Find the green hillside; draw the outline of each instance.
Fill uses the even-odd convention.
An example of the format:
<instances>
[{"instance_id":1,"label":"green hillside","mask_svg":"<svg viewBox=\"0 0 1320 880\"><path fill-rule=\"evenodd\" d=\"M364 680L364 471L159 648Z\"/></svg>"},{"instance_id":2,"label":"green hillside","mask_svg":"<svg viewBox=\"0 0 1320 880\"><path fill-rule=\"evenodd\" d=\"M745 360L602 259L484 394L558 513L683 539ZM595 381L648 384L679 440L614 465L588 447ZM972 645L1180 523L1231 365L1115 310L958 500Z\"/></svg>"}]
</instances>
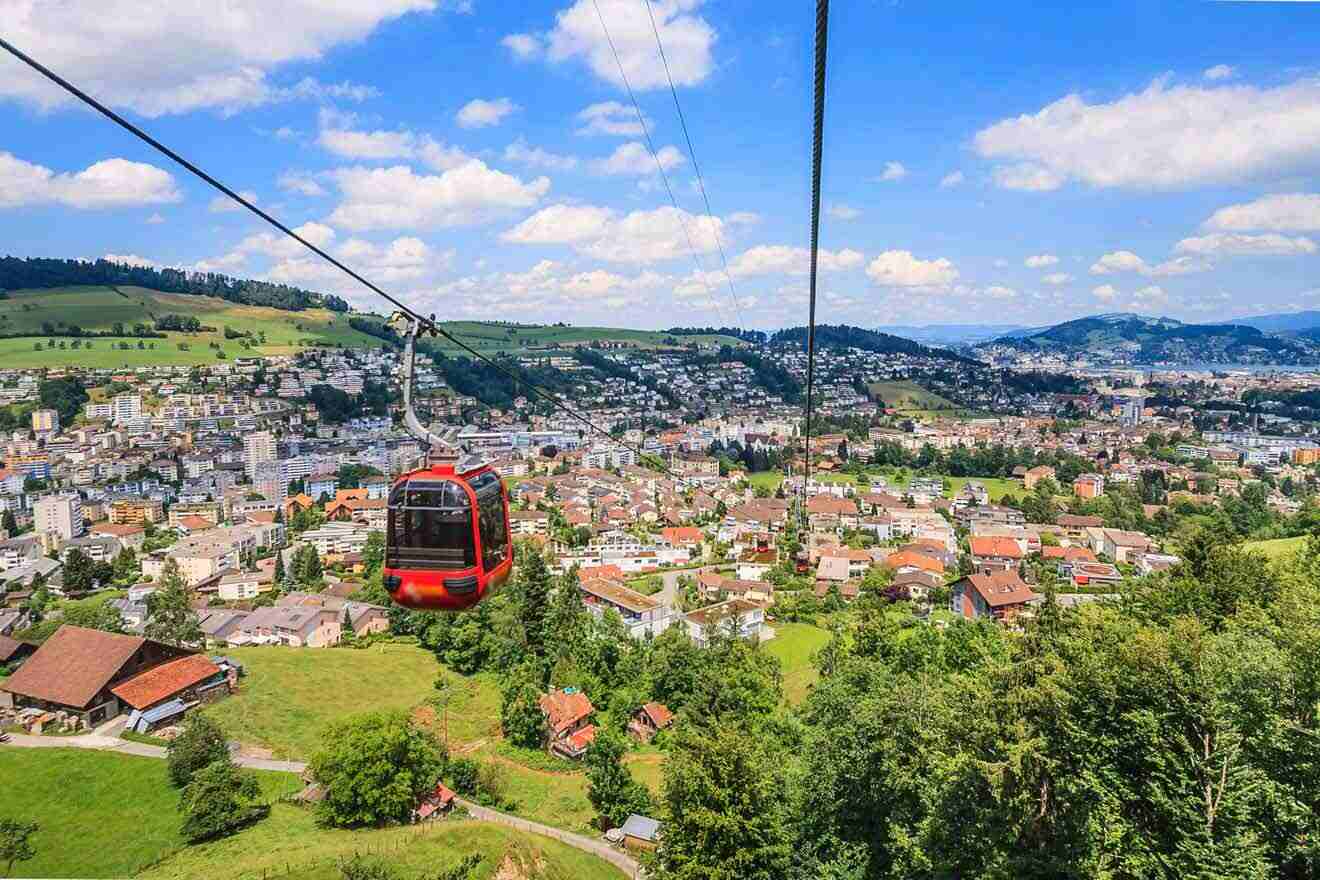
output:
<instances>
[{"instance_id":1,"label":"green hillside","mask_svg":"<svg viewBox=\"0 0 1320 880\"><path fill-rule=\"evenodd\" d=\"M730 336L716 335L690 335L676 336L663 331L653 331L597 327L516 325L471 321L442 322L446 328L483 353L507 352L512 353L555 346L574 347L599 341L620 342L642 348L658 348L677 347L688 344L741 346L742 342ZM453 350L457 355L463 352L442 338L435 344L443 350Z\"/></svg>"},{"instance_id":2,"label":"green hillside","mask_svg":"<svg viewBox=\"0 0 1320 880\"><path fill-rule=\"evenodd\" d=\"M555 841L499 826L454 818L420 827L350 830L319 828L311 810L278 801L302 787L294 774L260 772L256 775L273 807L270 817L228 838L189 847L179 835L178 791L169 785L163 760L87 750L0 748L0 779L24 783L6 786L2 817L40 823L33 840L36 858L14 865L19 876L199 878L258 878L291 877L338 880L338 862L357 853L379 857L404 878L430 876L472 852L484 857L473 878L516 877L533 880L614 880L623 874L604 861Z\"/></svg>"},{"instance_id":3,"label":"green hillside","mask_svg":"<svg viewBox=\"0 0 1320 880\"><path fill-rule=\"evenodd\" d=\"M0 300L0 334L28 333L42 334L48 325L63 333L71 325L86 331L110 331L118 322L130 330L136 324L150 324L165 314L196 318L212 331L193 333L167 332L167 338L101 337L81 340L75 350L72 338L56 336L56 348L49 348L47 337L0 338L0 368L78 367L97 368L208 364L220 360L213 342L227 358L289 354L308 346L375 347L382 341L349 327L349 315L322 309L292 311L235 303L214 297L160 292L133 286L76 286L62 288L15 290ZM558 345L568 347L599 341L618 341L649 349L678 344L740 344L734 338L722 336L671 336L665 332L593 327L510 325L470 321L444 322L450 330L482 353L524 352ZM238 339L225 339L225 325L240 333L251 333L253 345L246 349ZM436 340L441 350L462 354L461 349L443 340Z\"/></svg>"},{"instance_id":4,"label":"green hillside","mask_svg":"<svg viewBox=\"0 0 1320 880\"><path fill-rule=\"evenodd\" d=\"M118 321L130 329L136 323L150 324L166 314L195 318L215 331L192 333L168 332L165 339L105 338L84 339L78 349L72 349L73 339L57 337L67 347L50 349L46 337L0 339L0 368L78 366L107 368L148 365L188 365L218 361L216 343L229 359L243 356L288 354L308 345L375 346L380 342L349 327L346 315L316 308L297 312L238 304L212 297L158 292L136 287L78 287L12 291L0 303L0 332L7 334L22 332L41 334L47 323L59 329L73 324L87 331L110 331ZM254 334L258 343L253 349L244 348L237 339L225 340L223 327ZM119 349L119 342L128 342L129 350Z\"/></svg>"},{"instance_id":5,"label":"green hillside","mask_svg":"<svg viewBox=\"0 0 1320 880\"><path fill-rule=\"evenodd\" d=\"M885 407L902 410L957 410L956 404L941 396L925 389L913 382L904 380L872 382L867 387L872 398L882 401Z\"/></svg>"}]
</instances>

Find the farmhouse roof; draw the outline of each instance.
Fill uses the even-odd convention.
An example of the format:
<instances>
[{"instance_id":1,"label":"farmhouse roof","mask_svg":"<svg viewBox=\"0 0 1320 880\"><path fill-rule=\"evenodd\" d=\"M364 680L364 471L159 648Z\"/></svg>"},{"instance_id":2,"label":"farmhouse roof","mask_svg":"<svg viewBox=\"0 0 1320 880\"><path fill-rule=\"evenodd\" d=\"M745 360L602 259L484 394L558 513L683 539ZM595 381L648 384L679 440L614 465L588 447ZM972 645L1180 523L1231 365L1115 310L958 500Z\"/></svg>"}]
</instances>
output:
<instances>
[{"instance_id":1,"label":"farmhouse roof","mask_svg":"<svg viewBox=\"0 0 1320 880\"><path fill-rule=\"evenodd\" d=\"M146 638L115 634L66 624L60 627L0 688L12 693L65 706L84 707L110 682L123 666L145 642Z\"/></svg>"}]
</instances>

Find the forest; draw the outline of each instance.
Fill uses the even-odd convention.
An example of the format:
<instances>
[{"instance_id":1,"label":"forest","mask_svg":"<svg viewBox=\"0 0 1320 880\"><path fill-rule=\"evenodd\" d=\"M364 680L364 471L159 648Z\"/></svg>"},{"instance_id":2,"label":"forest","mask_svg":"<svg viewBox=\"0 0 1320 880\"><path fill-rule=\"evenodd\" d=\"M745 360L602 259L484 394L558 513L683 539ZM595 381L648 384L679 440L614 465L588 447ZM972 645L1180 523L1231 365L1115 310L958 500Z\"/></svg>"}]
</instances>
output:
<instances>
[{"instance_id":1,"label":"forest","mask_svg":"<svg viewBox=\"0 0 1320 880\"><path fill-rule=\"evenodd\" d=\"M248 279L239 279L216 273L190 272L176 268L133 265L99 259L94 261L46 258L21 258L0 256L0 291L35 288L55 288L79 285L113 286L117 285L136 286L164 292L218 297L236 303L295 311L311 308L323 308L338 312L347 312L350 306L342 298L286 285Z\"/></svg>"},{"instance_id":2,"label":"forest","mask_svg":"<svg viewBox=\"0 0 1320 880\"><path fill-rule=\"evenodd\" d=\"M784 702L780 664L759 646L715 631L701 650L676 628L645 642L629 640L612 620L587 615L569 574L555 584L534 552L524 556L516 582L506 594L459 618L395 611L394 632L414 634L455 672L496 671L502 680L504 733L516 739L525 725L539 724L534 697L548 686L579 686L596 706L597 743L587 755L592 802L604 817L644 809L664 821L664 840L647 871L658 880L689 878L876 880L895 878L1314 878L1320 865L1320 612L1312 594L1320 573L1320 533L1310 538L1301 554L1275 567L1215 530L1200 530L1183 545L1183 562L1171 571L1129 581L1119 598L1064 608L1048 582L1035 617L1018 630L985 620L926 626L879 591L866 590L848 610L829 615L830 639L814 658L820 680L798 707ZM618 762L621 732L633 707L653 698L675 710L679 722L659 742L666 755L662 794L653 800Z\"/></svg>"}]
</instances>

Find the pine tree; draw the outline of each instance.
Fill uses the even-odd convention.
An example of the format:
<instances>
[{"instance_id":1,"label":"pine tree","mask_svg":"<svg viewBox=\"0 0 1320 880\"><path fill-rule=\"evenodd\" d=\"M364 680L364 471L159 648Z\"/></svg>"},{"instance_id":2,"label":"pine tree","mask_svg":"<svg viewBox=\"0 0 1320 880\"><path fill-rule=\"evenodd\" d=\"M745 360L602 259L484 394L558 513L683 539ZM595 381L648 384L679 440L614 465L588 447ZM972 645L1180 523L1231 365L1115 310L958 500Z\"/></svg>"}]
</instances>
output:
<instances>
[{"instance_id":1,"label":"pine tree","mask_svg":"<svg viewBox=\"0 0 1320 880\"><path fill-rule=\"evenodd\" d=\"M528 649L536 657L544 658L547 652L546 645L547 637L546 628L549 609L551 577L544 558L539 552L532 552L524 556L519 572L520 578L519 615Z\"/></svg>"}]
</instances>

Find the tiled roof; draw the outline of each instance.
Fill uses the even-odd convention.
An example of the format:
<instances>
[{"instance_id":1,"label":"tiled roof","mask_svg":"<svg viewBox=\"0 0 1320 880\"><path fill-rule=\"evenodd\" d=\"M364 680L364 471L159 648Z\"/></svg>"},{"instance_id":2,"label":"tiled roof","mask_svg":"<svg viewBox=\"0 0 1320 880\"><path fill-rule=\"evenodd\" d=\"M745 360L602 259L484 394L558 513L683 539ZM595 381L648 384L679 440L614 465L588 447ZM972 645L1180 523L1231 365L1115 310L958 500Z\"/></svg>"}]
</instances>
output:
<instances>
[{"instance_id":1,"label":"tiled roof","mask_svg":"<svg viewBox=\"0 0 1320 880\"><path fill-rule=\"evenodd\" d=\"M0 687L12 693L61 705L80 708L86 706L115 676L124 665L145 642L144 638L116 634L64 624L10 677Z\"/></svg>"},{"instance_id":2,"label":"tiled roof","mask_svg":"<svg viewBox=\"0 0 1320 880\"><path fill-rule=\"evenodd\" d=\"M996 536L973 536L969 538L970 553L976 557L995 557L1020 558L1024 555L1020 546L1017 541L1011 538Z\"/></svg>"},{"instance_id":3,"label":"tiled roof","mask_svg":"<svg viewBox=\"0 0 1320 880\"><path fill-rule=\"evenodd\" d=\"M1019 576L1016 571L1005 571L992 574L972 574L967 577L973 587L992 608L1008 605L1022 604L1039 598Z\"/></svg>"},{"instance_id":4,"label":"tiled roof","mask_svg":"<svg viewBox=\"0 0 1320 880\"><path fill-rule=\"evenodd\" d=\"M594 707L587 696L579 690L571 693L562 690L558 690L542 696L539 701L540 707L546 715L555 733L559 733L593 713Z\"/></svg>"},{"instance_id":5,"label":"tiled roof","mask_svg":"<svg viewBox=\"0 0 1320 880\"><path fill-rule=\"evenodd\" d=\"M180 692L218 674L220 669L204 655L194 654L171 660L136 675L114 687L111 692L125 702L137 709L144 709L174 696Z\"/></svg>"},{"instance_id":6,"label":"tiled roof","mask_svg":"<svg viewBox=\"0 0 1320 880\"><path fill-rule=\"evenodd\" d=\"M645 712L657 729L666 727L673 721L673 713L663 704L653 701L647 703L642 706L642 710Z\"/></svg>"}]
</instances>

